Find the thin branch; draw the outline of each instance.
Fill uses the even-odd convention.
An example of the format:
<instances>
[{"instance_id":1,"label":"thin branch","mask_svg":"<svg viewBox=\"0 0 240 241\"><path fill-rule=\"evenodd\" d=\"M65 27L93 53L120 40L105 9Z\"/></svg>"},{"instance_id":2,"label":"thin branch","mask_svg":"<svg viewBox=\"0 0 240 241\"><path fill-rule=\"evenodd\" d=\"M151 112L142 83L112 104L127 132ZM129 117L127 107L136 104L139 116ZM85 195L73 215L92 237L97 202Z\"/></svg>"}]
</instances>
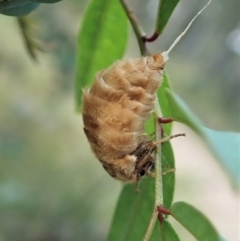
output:
<instances>
[{"instance_id":1,"label":"thin branch","mask_svg":"<svg viewBox=\"0 0 240 241\"><path fill-rule=\"evenodd\" d=\"M155 160L155 203L153 212L146 232L143 241L149 241L154 227L158 216L158 209L157 211L158 206L163 205L163 191L162 174L161 151L161 143L159 143L158 146L156 155ZM146 35L139 24L134 14L130 9L128 5L125 1L126 0L120 0L121 3L132 26L139 44L140 50L142 55L146 55L149 54L149 53L146 47L146 42L150 42L155 40L160 36L156 33L154 33L152 37L146 37ZM159 122L159 117L162 116L161 110L159 105L158 98L156 98L155 107L155 125L156 137L156 141L160 140L162 138L161 129L161 125Z\"/></svg>"},{"instance_id":2,"label":"thin branch","mask_svg":"<svg viewBox=\"0 0 240 241\"><path fill-rule=\"evenodd\" d=\"M120 0L121 3L131 24L135 33L140 49L141 55L148 55L149 53L146 47L146 45L144 40L146 35L145 33L138 22L136 17L134 13L133 13L128 5L125 0Z\"/></svg>"},{"instance_id":3,"label":"thin branch","mask_svg":"<svg viewBox=\"0 0 240 241\"><path fill-rule=\"evenodd\" d=\"M150 222L144 237L143 240L143 241L147 241L150 240L151 235L153 231L153 229L155 225L158 215L158 212L154 206L154 209L151 217Z\"/></svg>"},{"instance_id":4,"label":"thin branch","mask_svg":"<svg viewBox=\"0 0 240 241\"><path fill-rule=\"evenodd\" d=\"M154 210L152 215L146 232L143 241L147 241L150 240L151 235L158 216L158 213L157 208L162 205L163 205L163 187L162 172L161 151L161 143L158 144L157 152L155 158L155 199ZM155 125L156 137L156 141L159 141L162 137L161 125L159 122L159 116L163 116L162 115L158 98L156 98L155 105Z\"/></svg>"},{"instance_id":5,"label":"thin branch","mask_svg":"<svg viewBox=\"0 0 240 241\"><path fill-rule=\"evenodd\" d=\"M156 40L159 36L159 35L160 34L155 31L150 37L146 36L143 37L143 41L146 42L152 42Z\"/></svg>"}]
</instances>

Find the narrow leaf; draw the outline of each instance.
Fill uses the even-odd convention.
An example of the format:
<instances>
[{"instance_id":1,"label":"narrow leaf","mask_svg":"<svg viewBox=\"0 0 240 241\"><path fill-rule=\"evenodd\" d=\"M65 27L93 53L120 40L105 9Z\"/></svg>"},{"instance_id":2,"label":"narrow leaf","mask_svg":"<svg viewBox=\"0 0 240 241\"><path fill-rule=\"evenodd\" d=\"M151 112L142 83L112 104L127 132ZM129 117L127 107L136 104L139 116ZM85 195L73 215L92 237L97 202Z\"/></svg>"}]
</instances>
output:
<instances>
[{"instance_id":1,"label":"narrow leaf","mask_svg":"<svg viewBox=\"0 0 240 241\"><path fill-rule=\"evenodd\" d=\"M175 180L175 175L174 171L163 176L163 191L164 205L166 208L170 208L173 199ZM160 106L161 106L161 111L163 115L163 117L171 117L171 113L168 102L166 97L165 90L167 88L171 88L170 82L168 78L166 72L163 77L163 82L159 89L158 90L157 94ZM172 147L170 142L167 142L162 144L162 158L161 156L163 173L175 168L175 164L173 152ZM171 135L172 123L167 123L169 124L164 124L162 125L164 132L165 135Z\"/></svg>"},{"instance_id":2,"label":"narrow leaf","mask_svg":"<svg viewBox=\"0 0 240 241\"><path fill-rule=\"evenodd\" d=\"M189 231L197 240L202 241L221 241L221 239L218 234L215 228L214 227L206 217L206 216L194 207L184 202L176 202L178 203L174 203L171 209L171 215Z\"/></svg>"},{"instance_id":3,"label":"narrow leaf","mask_svg":"<svg viewBox=\"0 0 240 241\"><path fill-rule=\"evenodd\" d=\"M38 7L39 3L30 2L26 0L20 0L16 1L6 1L0 2L0 13L5 15L14 16L22 16L26 15L32 11L36 8Z\"/></svg>"},{"instance_id":4,"label":"narrow leaf","mask_svg":"<svg viewBox=\"0 0 240 241\"><path fill-rule=\"evenodd\" d=\"M22 36L26 50L29 55L33 60L37 61L37 50L39 50L40 44L39 45L34 35L31 26L31 20L27 17L18 17L17 19L18 23Z\"/></svg>"},{"instance_id":5,"label":"narrow leaf","mask_svg":"<svg viewBox=\"0 0 240 241\"><path fill-rule=\"evenodd\" d=\"M162 144L162 167L163 173L165 172L167 173L163 175L163 195L164 207L166 208L170 208L172 204L175 186L175 173L172 169L176 168L175 167L175 162L172 147L170 142L167 142Z\"/></svg>"},{"instance_id":6,"label":"narrow leaf","mask_svg":"<svg viewBox=\"0 0 240 241\"><path fill-rule=\"evenodd\" d=\"M136 192L132 184L124 186L119 198L110 230L107 240L110 241L121 241L142 240L147 229L154 206L154 178L149 177L142 180L140 184L140 192ZM156 235L159 235L160 227L159 230L155 231Z\"/></svg>"},{"instance_id":7,"label":"narrow leaf","mask_svg":"<svg viewBox=\"0 0 240 241\"><path fill-rule=\"evenodd\" d=\"M167 174L163 174L163 203L165 208L170 208L171 204L172 206L173 197L175 186L175 172L172 170L175 168L175 164L173 152L171 143L169 142L167 142L162 144L162 161L163 173L167 172L165 173Z\"/></svg>"},{"instance_id":8,"label":"narrow leaf","mask_svg":"<svg viewBox=\"0 0 240 241\"><path fill-rule=\"evenodd\" d=\"M106 1L92 0L90 3L84 15L81 29L79 33L77 46L76 87L76 95L77 109L80 109L82 101L82 88L83 88L91 84L97 71L107 67L116 60L122 57L126 46L127 38L127 20L124 12L119 2L114 0L104 0Z\"/></svg>"},{"instance_id":9,"label":"narrow leaf","mask_svg":"<svg viewBox=\"0 0 240 241\"><path fill-rule=\"evenodd\" d=\"M171 89L171 86L170 81L166 73L165 73L163 77L163 81L161 86L158 89L157 94L159 102L163 116L164 117L172 117L171 114L171 112L169 106L168 99L167 101L165 90L166 88ZM162 125L164 130L164 133L167 135L171 135L172 123L167 123L169 124L164 124Z\"/></svg>"},{"instance_id":10,"label":"narrow leaf","mask_svg":"<svg viewBox=\"0 0 240 241\"><path fill-rule=\"evenodd\" d=\"M176 232L173 228L171 224L166 220L164 220L163 225L161 230L162 234L162 238L163 237L161 241L180 241L180 240Z\"/></svg>"},{"instance_id":11,"label":"narrow leaf","mask_svg":"<svg viewBox=\"0 0 240 241\"><path fill-rule=\"evenodd\" d=\"M29 0L29 1L41 3L55 3L60 1L62 0Z\"/></svg>"},{"instance_id":12,"label":"narrow leaf","mask_svg":"<svg viewBox=\"0 0 240 241\"><path fill-rule=\"evenodd\" d=\"M151 135L153 140L155 137L153 135L155 132L155 122L154 124L155 120L154 115L151 115L149 119L144 123L144 127L145 131L150 138L151 140Z\"/></svg>"},{"instance_id":13,"label":"narrow leaf","mask_svg":"<svg viewBox=\"0 0 240 241\"><path fill-rule=\"evenodd\" d=\"M173 11L177 5L179 1L180 0L161 0L159 5L158 12L156 27L156 32L159 34L161 34L163 31Z\"/></svg>"},{"instance_id":14,"label":"narrow leaf","mask_svg":"<svg viewBox=\"0 0 240 241\"><path fill-rule=\"evenodd\" d=\"M174 119L176 121L183 123L187 125L200 135L202 135L202 133L201 126L202 126L201 122L197 119L192 112L188 107L178 95L172 91L168 89L165 89L165 91L169 106L171 114L171 115Z\"/></svg>"},{"instance_id":15,"label":"narrow leaf","mask_svg":"<svg viewBox=\"0 0 240 241\"><path fill-rule=\"evenodd\" d=\"M234 184L240 185L239 165L240 155L240 133L226 132L222 132L213 130L203 127L199 120L198 120L183 101L173 92L169 90L166 90L166 94L171 112L174 120L185 124L191 128L197 133L199 134L204 141L215 155L217 159L224 169L229 175Z\"/></svg>"},{"instance_id":16,"label":"narrow leaf","mask_svg":"<svg viewBox=\"0 0 240 241\"><path fill-rule=\"evenodd\" d=\"M240 135L239 133L215 131L207 128L202 129L208 143L215 153L219 158L220 163L221 163L226 171L230 174L231 178L235 179L238 184L240 185L240 176L239 172L240 168Z\"/></svg>"},{"instance_id":17,"label":"narrow leaf","mask_svg":"<svg viewBox=\"0 0 240 241\"><path fill-rule=\"evenodd\" d=\"M227 241L225 238L221 237L221 241Z\"/></svg>"},{"instance_id":18,"label":"narrow leaf","mask_svg":"<svg viewBox=\"0 0 240 241\"><path fill-rule=\"evenodd\" d=\"M144 236L147 229L154 206L155 185L154 178L143 178L143 179L140 183L140 191L139 193L134 190L134 185L130 184L124 186L119 198L108 237L107 241L114 240L119 241L142 240ZM174 180L175 182L174 172L164 175L163 180L164 207L168 208L170 207L172 202L174 189ZM163 168L164 171L174 167L174 159L170 143L164 143L162 148ZM159 240L160 234L160 226L155 227L151 240Z\"/></svg>"}]
</instances>

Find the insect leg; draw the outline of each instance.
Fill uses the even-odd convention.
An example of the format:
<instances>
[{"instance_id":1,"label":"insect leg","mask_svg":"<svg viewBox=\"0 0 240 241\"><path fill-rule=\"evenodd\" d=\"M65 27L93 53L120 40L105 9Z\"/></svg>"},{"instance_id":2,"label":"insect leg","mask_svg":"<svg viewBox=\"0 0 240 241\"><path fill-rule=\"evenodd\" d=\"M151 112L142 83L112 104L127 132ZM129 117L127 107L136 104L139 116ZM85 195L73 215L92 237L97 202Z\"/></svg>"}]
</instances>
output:
<instances>
[{"instance_id":1,"label":"insect leg","mask_svg":"<svg viewBox=\"0 0 240 241\"><path fill-rule=\"evenodd\" d=\"M177 134L165 137L161 139L154 142L152 142L156 145L161 144L159 143L163 143L169 141L174 138L181 136L186 136L186 134L184 133L179 133L181 134Z\"/></svg>"}]
</instances>

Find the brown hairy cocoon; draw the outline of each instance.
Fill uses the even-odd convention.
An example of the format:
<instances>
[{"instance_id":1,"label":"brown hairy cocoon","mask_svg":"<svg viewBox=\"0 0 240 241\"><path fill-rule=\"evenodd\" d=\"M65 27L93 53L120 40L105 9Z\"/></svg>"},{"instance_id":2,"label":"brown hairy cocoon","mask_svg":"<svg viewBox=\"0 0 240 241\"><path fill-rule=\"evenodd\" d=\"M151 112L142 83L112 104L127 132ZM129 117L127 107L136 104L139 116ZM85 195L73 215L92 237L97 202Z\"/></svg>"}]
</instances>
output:
<instances>
[{"instance_id":1,"label":"brown hairy cocoon","mask_svg":"<svg viewBox=\"0 0 240 241\"><path fill-rule=\"evenodd\" d=\"M96 76L93 85L83 93L83 112L84 130L93 151L102 164L105 170L113 177L119 180L127 182L138 182L144 174L150 175L154 167L154 160L151 153L156 149L156 144L169 140L174 137L186 135L180 134L161 139L156 142L149 141L144 130L144 123L149 117L154 107L154 103L156 96L156 92L161 83L165 63L168 59L168 55L174 47L185 34L195 20L210 3L210 1L195 15L186 28L175 40L171 45L167 51L151 56L130 60L116 62L108 68L99 72Z\"/></svg>"},{"instance_id":2,"label":"brown hairy cocoon","mask_svg":"<svg viewBox=\"0 0 240 241\"><path fill-rule=\"evenodd\" d=\"M161 83L164 65L168 58L167 54L165 53L136 59L123 61L117 61L108 68L97 73L92 86L88 89L84 90L83 97L83 112L84 130L93 151L102 164L104 168L112 177L125 182L138 182L143 175L150 175L154 165L154 160L151 154L156 148L156 144L148 140L144 130L144 124L153 110L156 96L156 92Z\"/></svg>"}]
</instances>

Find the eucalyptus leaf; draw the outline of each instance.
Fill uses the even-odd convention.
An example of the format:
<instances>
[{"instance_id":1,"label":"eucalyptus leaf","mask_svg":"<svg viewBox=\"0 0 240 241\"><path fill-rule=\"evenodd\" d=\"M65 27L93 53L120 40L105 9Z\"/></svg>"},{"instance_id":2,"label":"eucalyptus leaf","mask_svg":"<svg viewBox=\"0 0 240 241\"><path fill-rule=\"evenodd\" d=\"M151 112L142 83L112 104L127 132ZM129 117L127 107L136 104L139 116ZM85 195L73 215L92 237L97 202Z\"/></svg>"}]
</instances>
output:
<instances>
[{"instance_id":1,"label":"eucalyptus leaf","mask_svg":"<svg viewBox=\"0 0 240 241\"><path fill-rule=\"evenodd\" d=\"M130 184L124 186L119 198L108 237L107 241L114 240L119 241L142 240L144 236L147 229L154 206L155 179L150 177L141 179L143 180L140 183L140 191L139 193L134 190L134 185ZM172 202L174 189L175 179L174 172L167 174L163 176L163 191L164 207L170 207ZM169 170L170 168L174 168L174 159L172 149L170 144L171 143L167 142L163 144L162 148L163 170ZM160 234L160 226L155 227L152 235L151 240L159 240Z\"/></svg>"},{"instance_id":2,"label":"eucalyptus leaf","mask_svg":"<svg viewBox=\"0 0 240 241\"><path fill-rule=\"evenodd\" d=\"M163 77L163 81L160 87L157 92L158 99L161 109L164 118L165 117L171 117L171 112L169 106L169 104L166 97L165 90L166 88L171 89L171 86L170 81L166 73L164 73ZM163 124L162 126L164 130L164 134L169 135L171 134L172 124L173 123L169 123L167 124Z\"/></svg>"},{"instance_id":3,"label":"eucalyptus leaf","mask_svg":"<svg viewBox=\"0 0 240 241\"><path fill-rule=\"evenodd\" d=\"M146 231L154 208L154 189L155 183L153 178L148 177L143 179L140 184L140 192L136 192L134 189L134 185L130 184L124 186L119 198L113 219L107 240L108 241L122 241L143 240ZM156 236L160 236L160 227L154 232Z\"/></svg>"},{"instance_id":4,"label":"eucalyptus leaf","mask_svg":"<svg viewBox=\"0 0 240 241\"><path fill-rule=\"evenodd\" d=\"M175 172L171 172L163 176L163 193L164 205L166 208L170 208L173 199L175 180ZM171 112L169 109L169 105L166 97L165 90L167 88L171 88L171 85L166 73L165 73L163 77L163 81L161 86L160 87L157 92L158 100L161 107L161 112L162 110L163 117L171 117ZM175 164L173 152L172 147L170 142L167 142L162 144L162 153L161 157L162 163L162 168L163 172L167 172L171 169L175 169ZM172 124L173 123L168 123L162 125L164 132L164 134L169 136L171 134Z\"/></svg>"},{"instance_id":5,"label":"eucalyptus leaf","mask_svg":"<svg viewBox=\"0 0 240 241\"><path fill-rule=\"evenodd\" d=\"M219 162L223 167L223 168L229 175L234 184L240 185L239 165L240 157L240 133L227 132L223 132L209 129L204 127L198 119L194 115L183 101L175 93L168 89L166 89L166 94L171 112L174 120L185 124L194 130L204 141L217 158Z\"/></svg>"},{"instance_id":6,"label":"eucalyptus leaf","mask_svg":"<svg viewBox=\"0 0 240 241\"><path fill-rule=\"evenodd\" d=\"M156 32L159 34L161 34L163 31L168 21L179 1L180 0L161 0L159 5L158 12L156 27Z\"/></svg>"},{"instance_id":7,"label":"eucalyptus leaf","mask_svg":"<svg viewBox=\"0 0 240 241\"><path fill-rule=\"evenodd\" d=\"M163 195L164 207L166 208L170 208L172 204L175 186L175 172L173 171L163 175ZM175 163L174 156L171 144L170 142L167 142L162 144L162 153L161 157L162 163L162 167L163 173L175 168Z\"/></svg>"},{"instance_id":8,"label":"eucalyptus leaf","mask_svg":"<svg viewBox=\"0 0 240 241\"><path fill-rule=\"evenodd\" d=\"M228 172L231 178L235 182L239 185L240 185L240 172L239 174L240 166L240 135L239 133L229 132L225 132L217 131L206 128L202 128L206 141L218 158L219 162L220 162L224 169L224 170Z\"/></svg>"},{"instance_id":9,"label":"eucalyptus leaf","mask_svg":"<svg viewBox=\"0 0 240 241\"><path fill-rule=\"evenodd\" d=\"M194 207L184 202L175 202L171 208L171 215L181 224L199 241L221 241L221 239L213 225L210 222L207 218L207 217Z\"/></svg>"},{"instance_id":10,"label":"eucalyptus leaf","mask_svg":"<svg viewBox=\"0 0 240 241\"><path fill-rule=\"evenodd\" d=\"M227 241L225 238L221 237L221 241Z\"/></svg>"},{"instance_id":11,"label":"eucalyptus leaf","mask_svg":"<svg viewBox=\"0 0 240 241\"><path fill-rule=\"evenodd\" d=\"M76 97L77 109L80 110L82 102L82 88L83 88L89 85L93 82L96 72L111 65L115 60L119 59L123 56L127 41L127 19L119 1L111 0L100 1L98 0L92 0L88 6L82 21L82 26L78 36L76 70Z\"/></svg>"},{"instance_id":12,"label":"eucalyptus leaf","mask_svg":"<svg viewBox=\"0 0 240 241\"><path fill-rule=\"evenodd\" d=\"M55 3L60 1L62 0L29 0L29 1L41 3Z\"/></svg>"},{"instance_id":13,"label":"eucalyptus leaf","mask_svg":"<svg viewBox=\"0 0 240 241\"><path fill-rule=\"evenodd\" d=\"M144 127L146 134L150 136L154 134L155 132L155 120L154 115L151 115L149 119L144 123ZM155 138L154 135L153 137Z\"/></svg>"},{"instance_id":14,"label":"eucalyptus leaf","mask_svg":"<svg viewBox=\"0 0 240 241\"><path fill-rule=\"evenodd\" d=\"M162 237L161 241L180 241L180 240L176 232L173 228L171 224L166 220L164 220L161 231L162 233Z\"/></svg>"},{"instance_id":15,"label":"eucalyptus leaf","mask_svg":"<svg viewBox=\"0 0 240 241\"><path fill-rule=\"evenodd\" d=\"M30 2L26 0L15 0L11 1L8 1L0 2L0 13L5 15L12 16L23 16L28 14L32 11L38 7L39 3L31 2Z\"/></svg>"}]
</instances>

